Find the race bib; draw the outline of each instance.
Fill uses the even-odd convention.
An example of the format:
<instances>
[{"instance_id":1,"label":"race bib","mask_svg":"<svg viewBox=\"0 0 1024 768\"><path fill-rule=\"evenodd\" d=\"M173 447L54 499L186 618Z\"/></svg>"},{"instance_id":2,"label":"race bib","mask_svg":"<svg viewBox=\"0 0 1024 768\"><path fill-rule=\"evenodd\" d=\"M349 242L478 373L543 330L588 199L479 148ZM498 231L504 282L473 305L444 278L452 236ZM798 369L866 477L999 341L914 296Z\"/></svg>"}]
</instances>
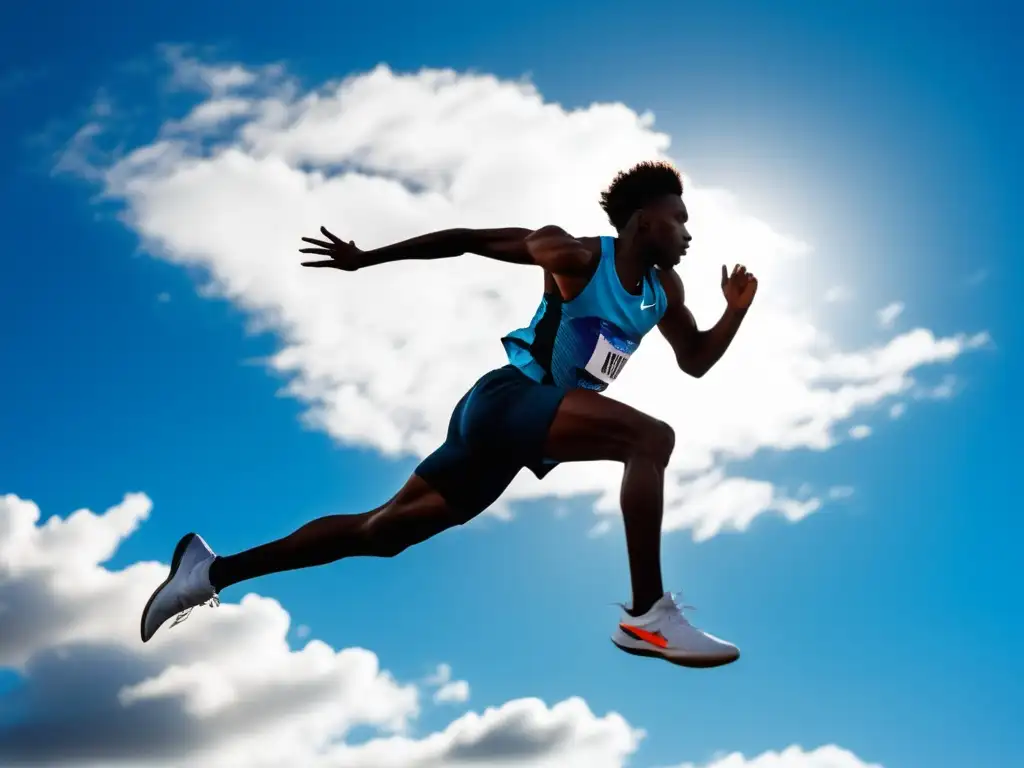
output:
<instances>
[{"instance_id":1,"label":"race bib","mask_svg":"<svg viewBox=\"0 0 1024 768\"><path fill-rule=\"evenodd\" d=\"M607 385L615 380L629 359L632 352L622 349L622 344L615 346L603 332L598 337L592 354L584 369L589 374Z\"/></svg>"}]
</instances>

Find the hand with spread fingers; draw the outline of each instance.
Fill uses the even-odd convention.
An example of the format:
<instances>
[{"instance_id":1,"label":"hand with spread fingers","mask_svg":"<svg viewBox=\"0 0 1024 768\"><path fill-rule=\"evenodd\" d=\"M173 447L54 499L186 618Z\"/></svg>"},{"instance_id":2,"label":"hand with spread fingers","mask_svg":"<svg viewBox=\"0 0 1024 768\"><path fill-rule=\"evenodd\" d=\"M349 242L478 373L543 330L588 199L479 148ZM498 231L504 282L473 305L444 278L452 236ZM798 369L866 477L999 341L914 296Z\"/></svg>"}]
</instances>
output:
<instances>
[{"instance_id":1,"label":"hand with spread fingers","mask_svg":"<svg viewBox=\"0 0 1024 768\"><path fill-rule=\"evenodd\" d=\"M735 265L731 274L727 273L727 267L723 264L722 269L721 286L723 294L730 309L743 310L749 308L757 292L758 282L756 277L751 273L747 272L746 267L742 265Z\"/></svg>"},{"instance_id":2,"label":"hand with spread fingers","mask_svg":"<svg viewBox=\"0 0 1024 768\"><path fill-rule=\"evenodd\" d=\"M302 266L311 267L322 267L339 269L345 271L355 271L367 265L365 252L356 247L354 242L344 242L329 231L324 226L319 229L327 241L306 237L300 239L316 247L300 249L300 253L328 256L326 260L302 262Z\"/></svg>"}]
</instances>

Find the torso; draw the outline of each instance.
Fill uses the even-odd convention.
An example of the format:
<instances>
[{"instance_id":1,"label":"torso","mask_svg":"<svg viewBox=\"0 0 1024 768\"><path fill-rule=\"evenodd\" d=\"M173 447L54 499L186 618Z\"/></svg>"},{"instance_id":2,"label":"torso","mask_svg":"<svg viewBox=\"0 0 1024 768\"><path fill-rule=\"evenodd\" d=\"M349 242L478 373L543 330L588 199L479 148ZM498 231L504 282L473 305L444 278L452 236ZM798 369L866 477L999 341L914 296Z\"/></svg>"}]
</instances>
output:
<instances>
[{"instance_id":1,"label":"torso","mask_svg":"<svg viewBox=\"0 0 1024 768\"><path fill-rule=\"evenodd\" d=\"M545 294L530 325L512 332L502 339L510 362L534 380L567 388L582 388L603 391L617 378L644 336L656 326L667 309L668 301L659 270L653 267L634 275L616 264L614 238L602 237L583 242L593 246L597 254L590 275L576 277L545 275ZM635 288L628 291L624 284L624 279Z\"/></svg>"}]
</instances>

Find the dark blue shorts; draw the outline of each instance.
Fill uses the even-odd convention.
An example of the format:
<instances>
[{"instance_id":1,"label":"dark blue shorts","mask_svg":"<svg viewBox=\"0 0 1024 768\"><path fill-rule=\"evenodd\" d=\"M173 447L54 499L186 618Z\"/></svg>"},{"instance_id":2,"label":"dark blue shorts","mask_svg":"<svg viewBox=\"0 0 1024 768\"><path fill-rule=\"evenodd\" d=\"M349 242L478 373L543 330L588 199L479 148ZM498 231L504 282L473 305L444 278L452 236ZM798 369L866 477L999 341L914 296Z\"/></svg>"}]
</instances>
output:
<instances>
[{"instance_id":1,"label":"dark blue shorts","mask_svg":"<svg viewBox=\"0 0 1024 768\"><path fill-rule=\"evenodd\" d=\"M457 404L451 417L445 442L419 465L415 472L441 494L452 508L467 519L479 514L497 500L522 468L529 468L538 478L546 475L557 463L544 460L543 452L548 431L566 391L560 387L535 382L511 364L483 375Z\"/></svg>"}]
</instances>

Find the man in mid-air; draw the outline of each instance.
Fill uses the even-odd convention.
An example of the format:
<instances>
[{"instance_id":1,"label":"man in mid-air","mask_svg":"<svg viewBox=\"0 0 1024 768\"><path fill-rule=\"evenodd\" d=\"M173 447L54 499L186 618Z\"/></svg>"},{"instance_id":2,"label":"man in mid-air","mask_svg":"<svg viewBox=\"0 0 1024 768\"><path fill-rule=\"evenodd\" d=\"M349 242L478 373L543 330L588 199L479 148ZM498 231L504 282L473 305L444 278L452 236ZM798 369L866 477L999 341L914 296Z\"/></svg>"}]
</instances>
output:
<instances>
[{"instance_id":1,"label":"man in mid-air","mask_svg":"<svg viewBox=\"0 0 1024 768\"><path fill-rule=\"evenodd\" d=\"M216 601L222 589L267 574L322 565L353 556L391 557L452 527L469 522L496 501L524 466L541 478L562 462L615 461L624 464L621 498L633 598L626 606L610 639L626 653L659 657L683 666L713 667L737 660L738 648L691 625L673 596L663 589L660 560L664 475L676 439L672 426L601 394L619 374L645 335L657 326L673 350L680 370L699 378L720 359L736 333L757 291L757 279L742 266L722 270L721 286L727 306L722 318L710 330L700 331L685 304L682 282L674 269L691 243L680 175L669 164L642 163L616 177L600 201L619 237L573 237L555 225L539 229L445 230L367 252L321 228L324 239L302 238L309 246L300 252L326 257L302 266L352 271L387 262L447 258L469 253L544 269L545 291L531 324L502 338L509 364L484 374L455 405L444 444L422 461L398 493L378 508L361 514L328 516L312 521L285 538L231 556L217 557L197 533L186 534L175 547L168 577L151 596L140 619L143 643L175 614L181 621L195 606Z\"/></svg>"}]
</instances>

